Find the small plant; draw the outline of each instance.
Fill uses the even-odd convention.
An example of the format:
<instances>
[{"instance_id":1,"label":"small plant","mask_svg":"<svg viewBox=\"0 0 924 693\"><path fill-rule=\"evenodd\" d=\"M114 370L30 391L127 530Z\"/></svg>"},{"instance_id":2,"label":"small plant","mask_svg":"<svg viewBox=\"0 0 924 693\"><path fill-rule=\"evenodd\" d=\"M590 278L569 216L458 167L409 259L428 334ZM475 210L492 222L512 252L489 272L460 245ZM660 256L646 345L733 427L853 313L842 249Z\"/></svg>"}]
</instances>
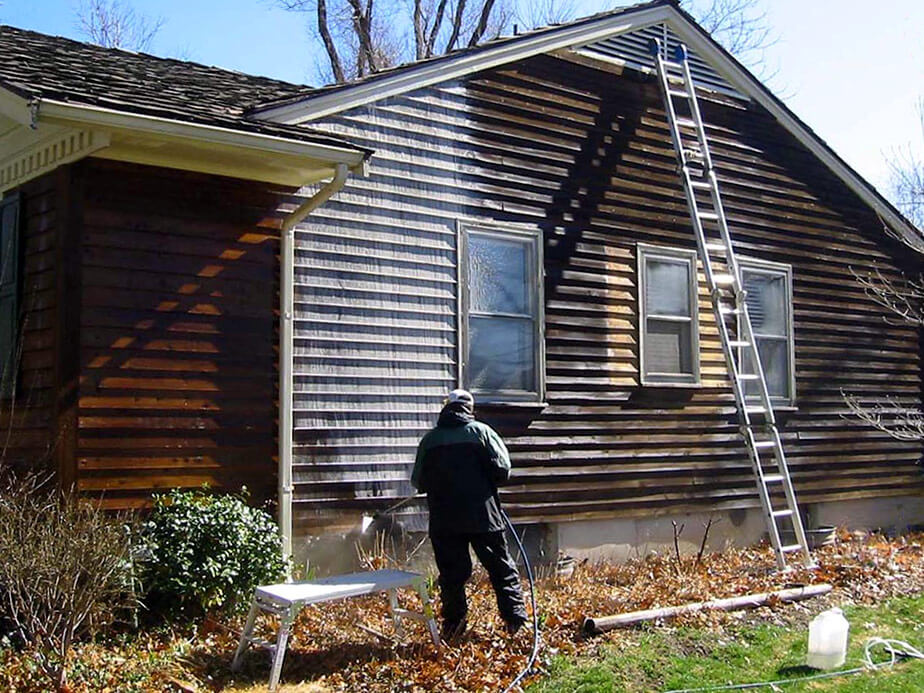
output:
<instances>
[{"instance_id":1,"label":"small plant","mask_svg":"<svg viewBox=\"0 0 924 693\"><path fill-rule=\"evenodd\" d=\"M257 585L278 582L285 573L288 564L282 557L278 527L266 512L248 505L244 495L210 494L203 490L191 491L175 490L167 494L155 496L153 510L143 529L150 557L146 569L146 583L151 593L181 610L203 613L214 610L233 611L245 605Z\"/></svg>"},{"instance_id":2,"label":"small plant","mask_svg":"<svg viewBox=\"0 0 924 693\"><path fill-rule=\"evenodd\" d=\"M127 518L105 513L97 504L58 490L50 481L28 474L20 479L10 476L0 481L0 619L6 623L14 639L34 650L39 665L58 690L66 688L68 658L75 641L111 624L119 617L128 615L137 605L132 570L132 528Z\"/></svg>"}]
</instances>

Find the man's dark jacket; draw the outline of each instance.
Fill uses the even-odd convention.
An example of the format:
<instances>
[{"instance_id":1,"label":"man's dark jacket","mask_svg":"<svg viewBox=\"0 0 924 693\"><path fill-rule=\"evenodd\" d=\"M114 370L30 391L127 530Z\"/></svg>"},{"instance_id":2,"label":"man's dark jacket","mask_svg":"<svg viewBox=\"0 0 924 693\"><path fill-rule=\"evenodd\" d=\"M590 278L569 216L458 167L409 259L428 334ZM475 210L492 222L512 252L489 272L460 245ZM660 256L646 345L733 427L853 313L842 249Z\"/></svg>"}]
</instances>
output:
<instances>
[{"instance_id":1,"label":"man's dark jacket","mask_svg":"<svg viewBox=\"0 0 924 693\"><path fill-rule=\"evenodd\" d=\"M488 425L475 421L470 408L461 402L447 404L441 413L436 427L426 434L419 444L411 481L415 488L427 494L430 516L430 534L470 534L504 530L496 486L509 477L510 463L508 452L499 435Z\"/></svg>"}]
</instances>

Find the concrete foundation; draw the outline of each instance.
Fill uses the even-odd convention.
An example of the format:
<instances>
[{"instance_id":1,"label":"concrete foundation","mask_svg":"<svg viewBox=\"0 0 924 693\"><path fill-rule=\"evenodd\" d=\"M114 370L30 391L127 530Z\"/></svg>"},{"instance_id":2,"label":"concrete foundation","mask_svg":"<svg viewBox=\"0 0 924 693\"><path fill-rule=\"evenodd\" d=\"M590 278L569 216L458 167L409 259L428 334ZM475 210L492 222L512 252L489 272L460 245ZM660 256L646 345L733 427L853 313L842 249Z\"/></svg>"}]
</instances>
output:
<instances>
[{"instance_id":1,"label":"concrete foundation","mask_svg":"<svg viewBox=\"0 0 924 693\"><path fill-rule=\"evenodd\" d=\"M685 554L698 552L709 517L713 518L707 543L707 551L720 551L729 546L745 546L754 544L766 538L766 526L759 508L659 516L643 518L583 521L557 524L556 543L558 551L582 559L594 561L611 560L622 561L643 556L651 552L673 552L674 524L684 527L679 538L680 551ZM924 496L910 496L810 504L802 507L807 517L807 529L829 525L862 530L880 530L893 533L906 531L909 527L924 524Z\"/></svg>"}]
</instances>

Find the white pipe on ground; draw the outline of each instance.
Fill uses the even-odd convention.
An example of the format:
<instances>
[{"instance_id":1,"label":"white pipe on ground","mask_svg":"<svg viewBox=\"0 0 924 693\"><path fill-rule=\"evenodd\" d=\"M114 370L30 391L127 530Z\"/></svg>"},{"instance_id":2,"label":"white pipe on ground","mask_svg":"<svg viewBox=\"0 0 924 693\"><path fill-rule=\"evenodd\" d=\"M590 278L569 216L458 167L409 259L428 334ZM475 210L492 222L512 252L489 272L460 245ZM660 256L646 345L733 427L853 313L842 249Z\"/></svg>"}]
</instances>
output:
<instances>
[{"instance_id":1,"label":"white pipe on ground","mask_svg":"<svg viewBox=\"0 0 924 693\"><path fill-rule=\"evenodd\" d=\"M684 605L632 612L618 615L584 619L583 629L586 634L595 634L621 627L625 627L652 620L673 618L680 615L709 610L731 611L762 606L774 600L789 602L798 601L829 593L832 589L831 584L819 584L716 600L692 603Z\"/></svg>"},{"instance_id":2,"label":"white pipe on ground","mask_svg":"<svg viewBox=\"0 0 924 693\"><path fill-rule=\"evenodd\" d=\"M293 400L294 301L295 227L309 214L343 188L349 171L347 164L336 164L335 175L320 190L290 213L282 223L280 243L280 290L279 369L278 464L278 514L283 556L287 558L292 555L293 528L292 517L293 484L292 477L293 421Z\"/></svg>"}]
</instances>

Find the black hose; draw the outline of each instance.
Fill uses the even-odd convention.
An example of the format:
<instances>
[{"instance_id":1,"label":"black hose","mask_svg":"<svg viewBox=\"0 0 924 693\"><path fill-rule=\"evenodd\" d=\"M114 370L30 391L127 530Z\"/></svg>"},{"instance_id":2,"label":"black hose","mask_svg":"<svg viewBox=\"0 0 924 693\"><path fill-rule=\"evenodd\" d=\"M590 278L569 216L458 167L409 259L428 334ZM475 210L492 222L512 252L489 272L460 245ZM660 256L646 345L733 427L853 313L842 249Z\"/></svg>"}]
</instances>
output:
<instances>
[{"instance_id":1,"label":"black hose","mask_svg":"<svg viewBox=\"0 0 924 693\"><path fill-rule=\"evenodd\" d=\"M508 693L518 685L533 667L537 658L539 647L539 628L536 602L534 578L530 562L522 543L505 511L501 509L502 516L518 547L526 569L530 590L533 626L533 644L532 651L526 665L513 681L504 689L503 693Z\"/></svg>"}]
</instances>

